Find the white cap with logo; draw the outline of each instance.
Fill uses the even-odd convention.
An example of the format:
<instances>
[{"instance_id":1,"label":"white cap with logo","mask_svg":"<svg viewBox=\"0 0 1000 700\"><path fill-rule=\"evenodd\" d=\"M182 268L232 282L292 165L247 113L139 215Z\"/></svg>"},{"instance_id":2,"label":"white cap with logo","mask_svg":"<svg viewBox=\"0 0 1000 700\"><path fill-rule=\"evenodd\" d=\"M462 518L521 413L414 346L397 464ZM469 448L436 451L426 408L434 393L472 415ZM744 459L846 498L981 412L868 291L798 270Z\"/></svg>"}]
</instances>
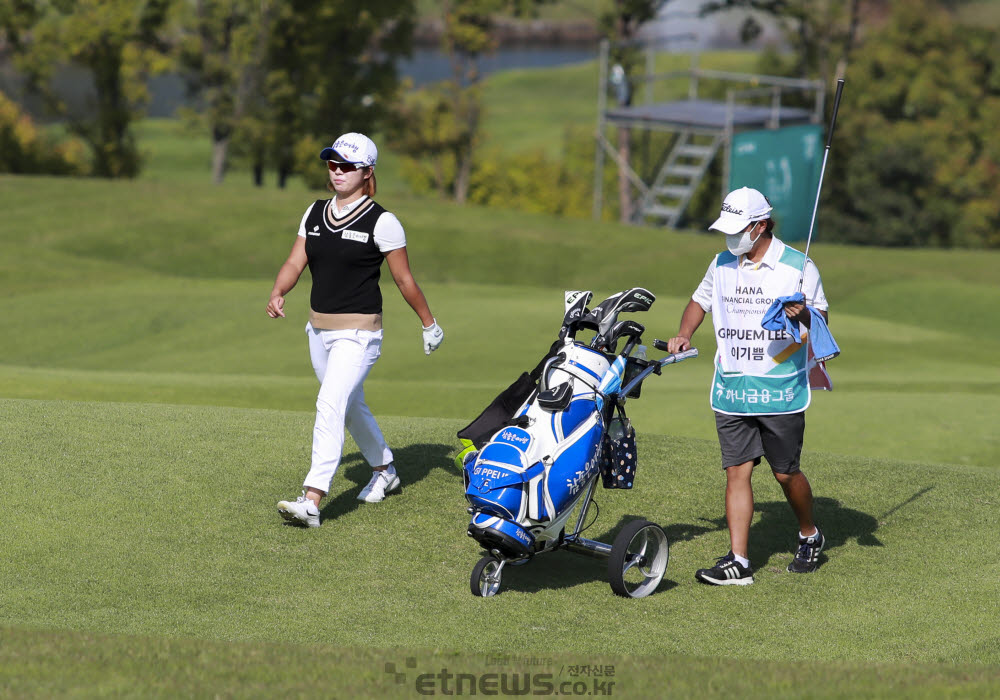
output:
<instances>
[{"instance_id":1,"label":"white cap with logo","mask_svg":"<svg viewBox=\"0 0 1000 700\"><path fill-rule=\"evenodd\" d=\"M331 147L324 148L319 155L321 160L333 160L365 166L372 167L376 164L378 153L377 149L373 141L362 133L350 132L338 137Z\"/></svg>"},{"instance_id":2,"label":"white cap with logo","mask_svg":"<svg viewBox=\"0 0 1000 700\"><path fill-rule=\"evenodd\" d=\"M709 228L728 234L735 234L741 232L752 222L763 220L769 218L769 213L773 208L767 198L758 190L746 187L742 187L729 193L725 199L719 217Z\"/></svg>"}]
</instances>

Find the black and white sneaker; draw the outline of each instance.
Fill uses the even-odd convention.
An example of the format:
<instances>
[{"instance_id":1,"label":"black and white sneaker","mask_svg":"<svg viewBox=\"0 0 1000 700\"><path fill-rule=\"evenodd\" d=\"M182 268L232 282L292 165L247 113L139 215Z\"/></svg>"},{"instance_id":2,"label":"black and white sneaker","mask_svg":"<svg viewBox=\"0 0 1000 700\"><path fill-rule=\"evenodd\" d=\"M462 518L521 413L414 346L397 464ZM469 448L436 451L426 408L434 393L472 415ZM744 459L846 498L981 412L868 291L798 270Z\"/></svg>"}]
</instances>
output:
<instances>
[{"instance_id":1,"label":"black and white sneaker","mask_svg":"<svg viewBox=\"0 0 1000 700\"><path fill-rule=\"evenodd\" d=\"M738 585L743 586L753 584L753 572L749 567L745 567L736 561L731 551L726 555L718 559L715 565L708 569L699 569L695 575L696 580L711 585Z\"/></svg>"},{"instance_id":2,"label":"black and white sneaker","mask_svg":"<svg viewBox=\"0 0 1000 700\"><path fill-rule=\"evenodd\" d=\"M787 568L787 571L795 573L811 573L817 569L819 556L825 544L825 538L818 527L817 532L813 535L807 538L799 537L799 547L793 560Z\"/></svg>"}]
</instances>

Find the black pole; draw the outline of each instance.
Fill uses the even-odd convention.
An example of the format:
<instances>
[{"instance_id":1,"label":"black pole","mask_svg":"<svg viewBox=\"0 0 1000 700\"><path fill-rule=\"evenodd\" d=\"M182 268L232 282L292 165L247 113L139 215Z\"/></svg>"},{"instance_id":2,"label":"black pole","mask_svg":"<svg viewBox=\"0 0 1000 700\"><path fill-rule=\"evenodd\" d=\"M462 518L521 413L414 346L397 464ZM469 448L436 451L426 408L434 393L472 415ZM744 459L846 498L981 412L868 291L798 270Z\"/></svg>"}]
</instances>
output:
<instances>
[{"instance_id":1,"label":"black pole","mask_svg":"<svg viewBox=\"0 0 1000 700\"><path fill-rule=\"evenodd\" d=\"M826 145L826 149L829 149L831 145L833 136L842 93L844 85L844 79L838 79L829 131Z\"/></svg>"}]
</instances>

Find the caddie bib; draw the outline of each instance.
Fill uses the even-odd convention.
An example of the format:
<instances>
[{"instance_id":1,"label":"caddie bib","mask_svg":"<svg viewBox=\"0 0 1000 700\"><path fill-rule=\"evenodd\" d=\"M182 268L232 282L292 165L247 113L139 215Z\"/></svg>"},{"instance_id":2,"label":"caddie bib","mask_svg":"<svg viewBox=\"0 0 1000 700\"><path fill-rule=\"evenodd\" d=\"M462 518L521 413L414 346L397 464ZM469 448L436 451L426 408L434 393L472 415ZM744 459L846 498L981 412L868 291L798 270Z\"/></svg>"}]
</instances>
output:
<instances>
[{"instance_id":1,"label":"caddie bib","mask_svg":"<svg viewBox=\"0 0 1000 700\"><path fill-rule=\"evenodd\" d=\"M807 408L811 399L808 377L806 341L797 344L787 331L764 330L761 326L762 318L775 298L795 293L805 260L804 255L773 237L767 257L778 260L773 267L762 264L741 267L737 257L726 251L717 256L714 269L712 312L718 350L715 357L715 371L711 388L711 406L716 412L733 415L764 415L802 412Z\"/></svg>"}]
</instances>

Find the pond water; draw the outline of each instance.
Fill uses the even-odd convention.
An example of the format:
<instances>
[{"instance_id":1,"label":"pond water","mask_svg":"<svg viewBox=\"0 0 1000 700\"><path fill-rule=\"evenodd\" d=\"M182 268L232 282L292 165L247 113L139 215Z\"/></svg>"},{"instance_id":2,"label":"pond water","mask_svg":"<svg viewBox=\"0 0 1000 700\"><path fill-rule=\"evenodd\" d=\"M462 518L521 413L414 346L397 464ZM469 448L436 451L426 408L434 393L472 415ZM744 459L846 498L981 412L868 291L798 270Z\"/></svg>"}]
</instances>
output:
<instances>
[{"instance_id":1,"label":"pond water","mask_svg":"<svg viewBox=\"0 0 1000 700\"><path fill-rule=\"evenodd\" d=\"M532 68L551 67L597 59L598 52L597 46L564 45L552 46L503 47L491 55L482 57L479 62L480 72L485 75L499 71L522 68ZM410 77L416 86L451 78L451 66L447 56L440 49L425 48L414 51L412 58L401 61L398 65L401 76Z\"/></svg>"},{"instance_id":2,"label":"pond water","mask_svg":"<svg viewBox=\"0 0 1000 700\"><path fill-rule=\"evenodd\" d=\"M561 45L554 46L506 47L480 59L480 72L484 75L507 69L549 67L596 59L597 46ZM447 56L438 48L415 49L413 56L399 63L400 76L411 78L416 87L451 77L451 67ZM153 77L150 81L151 98L147 113L150 117L172 117L178 106L192 104L186 94L183 80L175 73ZM93 94L92 80L87 70L69 67L58 72L54 79L56 89L73 110L83 110ZM0 91L12 96L19 95L21 82L9 67L0 67ZM35 118L44 119L39 99L26 95L22 103Z\"/></svg>"}]
</instances>

